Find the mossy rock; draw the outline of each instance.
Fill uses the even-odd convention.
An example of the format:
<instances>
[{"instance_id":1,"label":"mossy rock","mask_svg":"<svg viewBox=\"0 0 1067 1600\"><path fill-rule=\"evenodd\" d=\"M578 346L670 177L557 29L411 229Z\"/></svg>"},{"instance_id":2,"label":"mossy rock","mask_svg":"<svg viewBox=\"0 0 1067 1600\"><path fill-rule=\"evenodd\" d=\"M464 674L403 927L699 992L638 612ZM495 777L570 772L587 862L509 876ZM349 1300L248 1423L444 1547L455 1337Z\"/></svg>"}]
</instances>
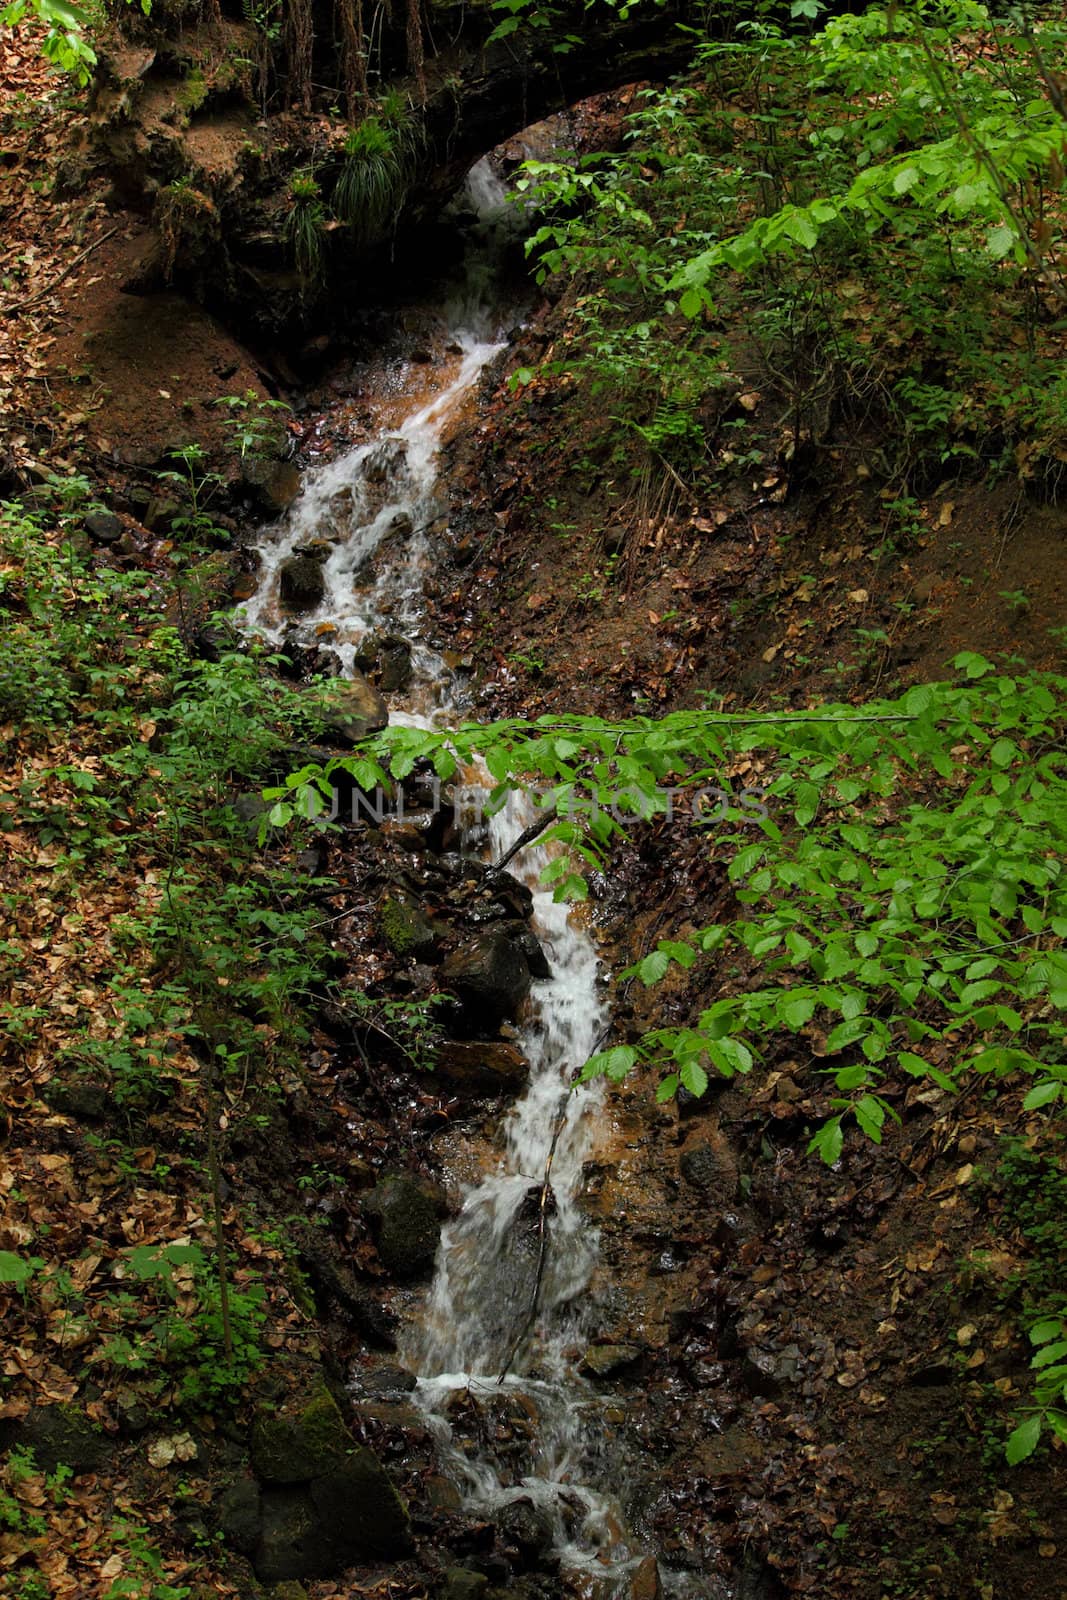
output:
<instances>
[{"instance_id":1,"label":"mossy rock","mask_svg":"<svg viewBox=\"0 0 1067 1600\"><path fill-rule=\"evenodd\" d=\"M413 1278L429 1272L433 1265L440 1236L441 1226L433 1203L414 1180L403 1177L389 1177L375 1187L364 1203L364 1208L374 1227L378 1254L386 1270L400 1278Z\"/></svg>"},{"instance_id":2,"label":"mossy rock","mask_svg":"<svg viewBox=\"0 0 1067 1600\"><path fill-rule=\"evenodd\" d=\"M423 954L432 948L436 941L436 935L432 923L415 904L401 896L391 894L381 904L379 915L383 937L391 950L398 956Z\"/></svg>"},{"instance_id":3,"label":"mossy rock","mask_svg":"<svg viewBox=\"0 0 1067 1600\"><path fill-rule=\"evenodd\" d=\"M306 1482L325 1475L343 1464L355 1445L338 1407L329 1391L322 1387L298 1410L290 1413L262 1412L254 1419L252 1437L252 1462L257 1475L265 1483L286 1484Z\"/></svg>"},{"instance_id":4,"label":"mossy rock","mask_svg":"<svg viewBox=\"0 0 1067 1600\"><path fill-rule=\"evenodd\" d=\"M32 1449L37 1467L46 1472L53 1472L61 1465L70 1468L75 1476L97 1471L104 1466L113 1448L111 1441L75 1404L34 1407L22 1420L0 1423L0 1450L18 1447Z\"/></svg>"}]
</instances>

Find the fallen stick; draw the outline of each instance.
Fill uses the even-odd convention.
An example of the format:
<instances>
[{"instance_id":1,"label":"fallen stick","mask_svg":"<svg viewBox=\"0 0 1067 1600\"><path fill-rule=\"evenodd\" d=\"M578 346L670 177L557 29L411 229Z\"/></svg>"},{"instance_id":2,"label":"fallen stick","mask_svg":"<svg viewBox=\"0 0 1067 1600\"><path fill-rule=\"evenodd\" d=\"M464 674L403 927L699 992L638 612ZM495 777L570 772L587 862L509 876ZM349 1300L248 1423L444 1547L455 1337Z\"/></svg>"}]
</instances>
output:
<instances>
[{"instance_id":1,"label":"fallen stick","mask_svg":"<svg viewBox=\"0 0 1067 1600\"><path fill-rule=\"evenodd\" d=\"M47 299L78 265L104 243L120 231L117 225L79 253L52 281L46 288L29 299L16 302L0 309L0 314L7 316L28 310Z\"/></svg>"},{"instance_id":2,"label":"fallen stick","mask_svg":"<svg viewBox=\"0 0 1067 1600\"><path fill-rule=\"evenodd\" d=\"M557 812L554 808L523 831L518 838L498 861L490 866L490 871L495 872L502 871L518 853L539 837L557 818Z\"/></svg>"}]
</instances>

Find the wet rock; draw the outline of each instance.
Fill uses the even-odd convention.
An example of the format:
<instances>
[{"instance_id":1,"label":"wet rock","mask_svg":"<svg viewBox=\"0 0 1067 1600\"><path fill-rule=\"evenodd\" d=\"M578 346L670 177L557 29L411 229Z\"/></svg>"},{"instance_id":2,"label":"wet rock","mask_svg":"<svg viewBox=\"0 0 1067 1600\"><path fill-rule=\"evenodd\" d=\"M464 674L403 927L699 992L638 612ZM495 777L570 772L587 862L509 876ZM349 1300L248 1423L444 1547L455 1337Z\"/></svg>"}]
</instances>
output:
<instances>
[{"instance_id":1,"label":"wet rock","mask_svg":"<svg viewBox=\"0 0 1067 1600\"><path fill-rule=\"evenodd\" d=\"M384 483L388 476L396 471L406 457L406 445L400 440L385 440L368 453L363 462L363 477L369 484L378 485Z\"/></svg>"},{"instance_id":2,"label":"wet rock","mask_svg":"<svg viewBox=\"0 0 1067 1600\"><path fill-rule=\"evenodd\" d=\"M364 1210L375 1232L378 1254L386 1270L400 1278L413 1278L429 1272L432 1268L440 1235L440 1222L433 1202L416 1182L406 1177L391 1177L378 1184L364 1202Z\"/></svg>"},{"instance_id":3,"label":"wet rock","mask_svg":"<svg viewBox=\"0 0 1067 1600\"><path fill-rule=\"evenodd\" d=\"M424 1489L427 1501L432 1508L449 1513L459 1512L462 1508L462 1497L456 1485L448 1478L442 1474L436 1473L424 1480Z\"/></svg>"},{"instance_id":4,"label":"wet rock","mask_svg":"<svg viewBox=\"0 0 1067 1600\"><path fill-rule=\"evenodd\" d=\"M362 1391L369 1396L382 1398L412 1393L417 1388L417 1380L414 1374L404 1367L388 1365L365 1374L359 1380Z\"/></svg>"},{"instance_id":5,"label":"wet rock","mask_svg":"<svg viewBox=\"0 0 1067 1600\"><path fill-rule=\"evenodd\" d=\"M551 1550L554 1540L554 1531L548 1514L529 1499L511 1501L494 1516L499 1537L504 1545L516 1550L523 1563L533 1564L541 1561Z\"/></svg>"},{"instance_id":6,"label":"wet rock","mask_svg":"<svg viewBox=\"0 0 1067 1600\"><path fill-rule=\"evenodd\" d=\"M623 1371L637 1362L644 1353L640 1347L629 1344L603 1344L589 1346L582 1357L581 1370L586 1373L598 1377L607 1377Z\"/></svg>"},{"instance_id":7,"label":"wet rock","mask_svg":"<svg viewBox=\"0 0 1067 1600\"><path fill-rule=\"evenodd\" d=\"M318 1230L306 1229L299 1238L298 1263L307 1276L317 1301L330 1314L342 1313L373 1346L390 1350L395 1349L397 1319L362 1286L358 1284L345 1264L335 1259L330 1246Z\"/></svg>"},{"instance_id":8,"label":"wet rock","mask_svg":"<svg viewBox=\"0 0 1067 1600\"><path fill-rule=\"evenodd\" d=\"M291 1484L317 1478L342 1464L354 1444L336 1403L328 1391L321 1387L300 1410L286 1415L272 1410L259 1412L254 1420L252 1434L252 1462L258 1477L266 1483Z\"/></svg>"},{"instance_id":9,"label":"wet rock","mask_svg":"<svg viewBox=\"0 0 1067 1600\"><path fill-rule=\"evenodd\" d=\"M301 475L296 466L289 462L248 457L242 466L242 485L252 494L258 508L268 515L279 515L287 509L298 496L301 485Z\"/></svg>"},{"instance_id":10,"label":"wet rock","mask_svg":"<svg viewBox=\"0 0 1067 1600\"><path fill-rule=\"evenodd\" d=\"M106 1463L112 1448L109 1438L74 1404L35 1407L21 1420L0 1422L0 1451L16 1446L33 1450L38 1468L52 1473L60 1464L69 1467L75 1476L97 1471Z\"/></svg>"},{"instance_id":11,"label":"wet rock","mask_svg":"<svg viewBox=\"0 0 1067 1600\"><path fill-rule=\"evenodd\" d=\"M529 928L522 927L509 932L513 942L523 955L532 978L539 980L547 980L552 978L552 970L540 942Z\"/></svg>"},{"instance_id":12,"label":"wet rock","mask_svg":"<svg viewBox=\"0 0 1067 1600\"><path fill-rule=\"evenodd\" d=\"M461 1567L456 1567L445 1570L442 1586L439 1591L440 1600L483 1600L489 1587L489 1579L483 1574Z\"/></svg>"},{"instance_id":13,"label":"wet rock","mask_svg":"<svg viewBox=\"0 0 1067 1600\"><path fill-rule=\"evenodd\" d=\"M322 563L312 557L302 555L289 557L281 566L279 572L280 597L282 605L295 610L311 610L321 603L325 596L326 586Z\"/></svg>"},{"instance_id":14,"label":"wet rock","mask_svg":"<svg viewBox=\"0 0 1067 1600\"><path fill-rule=\"evenodd\" d=\"M379 920L383 936L390 949L398 956L413 955L425 959L437 942L437 930L416 904L401 895L390 895L383 900L379 908Z\"/></svg>"},{"instance_id":15,"label":"wet rock","mask_svg":"<svg viewBox=\"0 0 1067 1600\"><path fill-rule=\"evenodd\" d=\"M389 532L398 537L406 537L414 531L414 523L412 517L406 511L398 511L390 518L389 527Z\"/></svg>"},{"instance_id":16,"label":"wet rock","mask_svg":"<svg viewBox=\"0 0 1067 1600\"><path fill-rule=\"evenodd\" d=\"M530 987L530 972L526 958L513 940L500 931L484 934L462 946L445 960L440 970L440 985L456 995L471 1018L480 1026L491 1032L506 1018L514 1018Z\"/></svg>"},{"instance_id":17,"label":"wet rock","mask_svg":"<svg viewBox=\"0 0 1067 1600\"><path fill-rule=\"evenodd\" d=\"M319 1395L296 1417L277 1419L289 1428L294 1457L286 1467L279 1453L285 1442L282 1432L269 1433L266 1465L276 1478L258 1494L258 1508L246 1485L234 1485L220 1504L219 1525L228 1527L230 1541L250 1551L257 1576L267 1584L335 1575L360 1559L397 1559L411 1550L409 1515L387 1473L371 1450L355 1446L334 1405L332 1416ZM326 1470L297 1485L292 1474L313 1464L326 1464ZM274 1419L259 1417L254 1430L254 1450L263 1443L263 1428ZM308 1434L308 1411L315 1411L318 1418ZM264 1458L260 1448L256 1468ZM343 1453L336 1453L343 1437Z\"/></svg>"},{"instance_id":18,"label":"wet rock","mask_svg":"<svg viewBox=\"0 0 1067 1600\"><path fill-rule=\"evenodd\" d=\"M388 722L388 711L382 696L360 674L354 674L352 678L331 683L330 698L318 715L320 736L343 745L353 745L363 738L384 728Z\"/></svg>"},{"instance_id":19,"label":"wet rock","mask_svg":"<svg viewBox=\"0 0 1067 1600\"><path fill-rule=\"evenodd\" d=\"M449 1041L438 1047L435 1057L435 1066L438 1077L450 1087L461 1092L490 1095L519 1092L527 1080L530 1065L519 1050L504 1040L486 1041Z\"/></svg>"},{"instance_id":20,"label":"wet rock","mask_svg":"<svg viewBox=\"0 0 1067 1600\"><path fill-rule=\"evenodd\" d=\"M630 1600L662 1600L663 1592L658 1565L654 1556L648 1556L642 1560L632 1574L629 1581L629 1592Z\"/></svg>"},{"instance_id":21,"label":"wet rock","mask_svg":"<svg viewBox=\"0 0 1067 1600\"><path fill-rule=\"evenodd\" d=\"M307 1576L319 1575L318 1566L323 1554L321 1548L316 1549L314 1511L308 1493L301 1489L272 1490L263 1496L256 1543L251 1557L258 1577L268 1584Z\"/></svg>"},{"instance_id":22,"label":"wet rock","mask_svg":"<svg viewBox=\"0 0 1067 1600\"><path fill-rule=\"evenodd\" d=\"M412 648L406 640L396 635L387 635L381 641L378 670L380 686L384 693L399 692L405 689L410 681L412 673Z\"/></svg>"},{"instance_id":23,"label":"wet rock","mask_svg":"<svg viewBox=\"0 0 1067 1600\"><path fill-rule=\"evenodd\" d=\"M702 1143L684 1151L681 1156L679 1164L681 1175L692 1187L702 1190L714 1190L719 1178L719 1166L712 1148L709 1144Z\"/></svg>"}]
</instances>

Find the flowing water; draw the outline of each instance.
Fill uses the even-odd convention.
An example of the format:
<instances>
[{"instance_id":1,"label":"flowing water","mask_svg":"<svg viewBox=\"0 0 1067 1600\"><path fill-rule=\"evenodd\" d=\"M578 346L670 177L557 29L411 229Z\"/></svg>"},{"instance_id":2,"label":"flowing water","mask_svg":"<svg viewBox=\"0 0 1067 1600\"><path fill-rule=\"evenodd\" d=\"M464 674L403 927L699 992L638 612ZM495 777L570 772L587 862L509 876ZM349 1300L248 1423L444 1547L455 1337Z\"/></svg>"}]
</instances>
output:
<instances>
[{"instance_id":1,"label":"flowing water","mask_svg":"<svg viewBox=\"0 0 1067 1600\"><path fill-rule=\"evenodd\" d=\"M404 1358L419 1376L416 1398L430 1419L442 1458L472 1511L499 1513L513 1501L531 1503L563 1566L598 1599L626 1591L626 1575L643 1554L632 1542L610 1491L612 1464L603 1460L603 1399L575 1370L582 1336L581 1302L597 1258L597 1236L577 1205L584 1164L592 1150L601 1095L598 1087L570 1088L570 1079L596 1046L604 1026L594 945L581 923L536 886L545 852L530 847L517 860L534 893L533 920L553 973L532 989L531 1019L520 1042L530 1063L529 1087L508 1118L497 1166L467 1194L461 1213L444 1232L424 1317L410 1336ZM494 224L505 196L488 163L479 163L468 178L467 201L480 217L463 287L449 302L434 342L436 388L390 419L376 438L307 473L300 498L260 545L260 588L245 609L245 627L275 643L330 644L348 675L362 638L383 627L412 641L414 672L410 688L390 705L392 719L444 727L460 715L460 690L440 655L425 641L421 594L434 543L447 525L436 460L443 433L504 341L501 316L492 299ZM278 606L279 572L286 560L303 552L322 562L326 589L321 603L294 623ZM518 794L490 822L489 857L498 858L531 819L525 798ZM502 1407L522 1423L505 1450L492 1445ZM468 1427L472 1417L481 1424L482 1447L473 1448Z\"/></svg>"}]
</instances>

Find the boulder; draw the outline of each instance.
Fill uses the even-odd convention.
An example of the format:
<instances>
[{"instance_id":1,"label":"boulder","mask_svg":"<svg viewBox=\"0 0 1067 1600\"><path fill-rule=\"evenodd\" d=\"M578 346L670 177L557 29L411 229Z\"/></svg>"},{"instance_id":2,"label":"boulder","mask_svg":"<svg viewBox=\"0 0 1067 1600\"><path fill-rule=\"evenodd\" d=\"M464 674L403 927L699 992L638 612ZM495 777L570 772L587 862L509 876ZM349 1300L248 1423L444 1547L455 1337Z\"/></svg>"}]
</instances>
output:
<instances>
[{"instance_id":1,"label":"boulder","mask_svg":"<svg viewBox=\"0 0 1067 1600\"><path fill-rule=\"evenodd\" d=\"M292 610L312 610L324 600L326 589L325 576L322 562L308 555L294 555L282 563L279 572L279 591L282 605Z\"/></svg>"},{"instance_id":2,"label":"boulder","mask_svg":"<svg viewBox=\"0 0 1067 1600\"><path fill-rule=\"evenodd\" d=\"M242 484L251 493L258 508L268 515L279 515L287 509L298 496L301 485L301 474L292 462L248 457L242 465Z\"/></svg>"},{"instance_id":3,"label":"boulder","mask_svg":"<svg viewBox=\"0 0 1067 1600\"><path fill-rule=\"evenodd\" d=\"M384 1467L371 1450L356 1446L330 1393L323 1387L297 1409L277 1414L262 1406L253 1423L252 1462L263 1487L249 1480L232 1484L221 1497L216 1514L217 1525L234 1548L250 1556L260 1581L273 1584L332 1576L360 1560L400 1558L411 1549L408 1513Z\"/></svg>"},{"instance_id":4,"label":"boulder","mask_svg":"<svg viewBox=\"0 0 1067 1600\"><path fill-rule=\"evenodd\" d=\"M356 666L363 671L375 673L381 688L386 693L403 691L410 680L412 672L412 648L409 642L400 635L385 633L371 633L361 641L353 657Z\"/></svg>"},{"instance_id":5,"label":"boulder","mask_svg":"<svg viewBox=\"0 0 1067 1600\"><path fill-rule=\"evenodd\" d=\"M255 1416L252 1433L252 1462L257 1475L263 1483L292 1484L318 1478L343 1464L354 1444L340 1411L331 1394L323 1386L301 1408L289 1413L263 1408Z\"/></svg>"},{"instance_id":6,"label":"boulder","mask_svg":"<svg viewBox=\"0 0 1067 1600\"><path fill-rule=\"evenodd\" d=\"M438 1047L434 1060L437 1076L452 1089L474 1095L493 1095L518 1092L525 1086L530 1064L516 1047L502 1040L485 1041L447 1041Z\"/></svg>"},{"instance_id":7,"label":"boulder","mask_svg":"<svg viewBox=\"0 0 1067 1600\"><path fill-rule=\"evenodd\" d=\"M249 1558L254 1554L260 1538L261 1492L259 1484L251 1479L242 1479L235 1482L222 1493L215 1505L215 1520L217 1528L231 1548Z\"/></svg>"},{"instance_id":8,"label":"boulder","mask_svg":"<svg viewBox=\"0 0 1067 1600\"><path fill-rule=\"evenodd\" d=\"M379 1257L386 1270L399 1278L408 1279L426 1274L432 1269L440 1236L440 1222L433 1202L418 1184L410 1178L397 1176L386 1178L364 1200L364 1210L374 1230Z\"/></svg>"},{"instance_id":9,"label":"boulder","mask_svg":"<svg viewBox=\"0 0 1067 1600\"><path fill-rule=\"evenodd\" d=\"M124 524L117 515L104 511L86 513L84 520L85 529L94 541L101 544L115 544L124 532Z\"/></svg>"},{"instance_id":10,"label":"boulder","mask_svg":"<svg viewBox=\"0 0 1067 1600\"><path fill-rule=\"evenodd\" d=\"M341 745L353 745L362 739L385 728L388 722L388 710L380 693L360 674L354 673L350 679L335 680L330 684L329 697L318 714L319 736Z\"/></svg>"},{"instance_id":11,"label":"boulder","mask_svg":"<svg viewBox=\"0 0 1067 1600\"><path fill-rule=\"evenodd\" d=\"M486 1032L493 1032L505 1018L514 1019L530 987L530 971L527 959L514 940L504 933L497 931L483 934L463 945L447 958L440 970L440 987L455 994L473 1021Z\"/></svg>"},{"instance_id":12,"label":"boulder","mask_svg":"<svg viewBox=\"0 0 1067 1600\"><path fill-rule=\"evenodd\" d=\"M38 1468L51 1474L61 1465L68 1467L76 1477L103 1468L112 1449L111 1441L85 1414L76 1404L59 1404L50 1406L36 1406L21 1420L0 1422L0 1451L16 1446L32 1450Z\"/></svg>"}]
</instances>

